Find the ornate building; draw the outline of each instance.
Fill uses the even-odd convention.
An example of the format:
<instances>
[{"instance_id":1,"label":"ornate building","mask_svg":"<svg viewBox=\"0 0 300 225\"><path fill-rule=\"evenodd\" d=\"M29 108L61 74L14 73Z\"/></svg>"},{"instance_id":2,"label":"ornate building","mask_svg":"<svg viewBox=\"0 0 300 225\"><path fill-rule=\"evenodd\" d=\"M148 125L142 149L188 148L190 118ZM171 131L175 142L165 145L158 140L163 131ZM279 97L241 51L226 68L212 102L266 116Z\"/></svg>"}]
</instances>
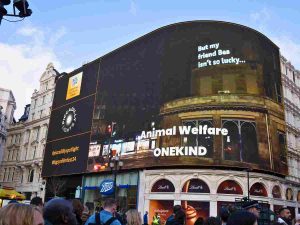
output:
<instances>
[{"instance_id":1,"label":"ornate building","mask_svg":"<svg viewBox=\"0 0 300 225\"><path fill-rule=\"evenodd\" d=\"M11 90L8 90L0 87L0 165L2 159L3 153L3 149L5 145L7 133L7 127L11 124L13 123L13 115L16 108L16 105L14 96Z\"/></svg>"},{"instance_id":2,"label":"ornate building","mask_svg":"<svg viewBox=\"0 0 300 225\"><path fill-rule=\"evenodd\" d=\"M285 116L287 132L288 160L289 175L286 179L300 183L300 71L296 70L294 66L288 61L283 57L281 55L281 67L283 90L284 94L285 112Z\"/></svg>"},{"instance_id":3,"label":"ornate building","mask_svg":"<svg viewBox=\"0 0 300 225\"><path fill-rule=\"evenodd\" d=\"M31 99L31 106L26 105L24 114L19 121L20 122L11 125L8 130L8 135L1 171L0 181L3 186L14 187L17 191L25 194L27 199L37 196L44 197L44 186L45 184L41 176L41 169L47 134L48 127L55 86L55 80L58 73L54 68L53 64L50 63L40 79L40 86L39 90L35 90Z\"/></svg>"}]
</instances>

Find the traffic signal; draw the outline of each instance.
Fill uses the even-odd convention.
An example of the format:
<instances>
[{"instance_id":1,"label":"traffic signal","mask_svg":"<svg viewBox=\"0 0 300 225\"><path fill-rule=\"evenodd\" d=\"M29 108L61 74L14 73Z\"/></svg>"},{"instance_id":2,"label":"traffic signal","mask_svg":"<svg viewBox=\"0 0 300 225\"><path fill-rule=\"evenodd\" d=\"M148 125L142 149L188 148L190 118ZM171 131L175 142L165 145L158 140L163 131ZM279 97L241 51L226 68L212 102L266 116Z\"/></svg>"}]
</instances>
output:
<instances>
[{"instance_id":1,"label":"traffic signal","mask_svg":"<svg viewBox=\"0 0 300 225\"><path fill-rule=\"evenodd\" d=\"M107 126L106 131L106 133L110 135L110 137L114 137L115 136L117 132L116 133L117 129L117 125L116 122L112 122L112 124Z\"/></svg>"},{"instance_id":2,"label":"traffic signal","mask_svg":"<svg viewBox=\"0 0 300 225\"><path fill-rule=\"evenodd\" d=\"M0 25L3 17L3 16L7 15L7 11L4 7L5 5L9 5L11 1L9 0L0 0Z\"/></svg>"},{"instance_id":3,"label":"traffic signal","mask_svg":"<svg viewBox=\"0 0 300 225\"><path fill-rule=\"evenodd\" d=\"M112 129L111 125L108 125L107 128L107 132L110 136L112 132Z\"/></svg>"},{"instance_id":4,"label":"traffic signal","mask_svg":"<svg viewBox=\"0 0 300 225\"><path fill-rule=\"evenodd\" d=\"M32 14L32 10L28 8L29 6L28 2L26 1L28 0L14 0L14 7L16 7L19 11L19 16L22 17L26 17L31 15Z\"/></svg>"}]
</instances>

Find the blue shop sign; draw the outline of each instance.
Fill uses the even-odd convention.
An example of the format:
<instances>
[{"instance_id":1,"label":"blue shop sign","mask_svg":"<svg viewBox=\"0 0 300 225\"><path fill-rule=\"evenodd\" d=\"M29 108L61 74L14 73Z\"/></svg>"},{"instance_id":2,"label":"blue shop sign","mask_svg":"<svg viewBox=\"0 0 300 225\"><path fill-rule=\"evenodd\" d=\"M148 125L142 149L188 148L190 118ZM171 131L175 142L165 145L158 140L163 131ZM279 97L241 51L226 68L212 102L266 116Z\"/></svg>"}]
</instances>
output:
<instances>
[{"instance_id":1,"label":"blue shop sign","mask_svg":"<svg viewBox=\"0 0 300 225\"><path fill-rule=\"evenodd\" d=\"M106 179L105 181L104 179L100 185L100 193L103 195L112 195L114 192L114 181L110 179Z\"/></svg>"}]
</instances>

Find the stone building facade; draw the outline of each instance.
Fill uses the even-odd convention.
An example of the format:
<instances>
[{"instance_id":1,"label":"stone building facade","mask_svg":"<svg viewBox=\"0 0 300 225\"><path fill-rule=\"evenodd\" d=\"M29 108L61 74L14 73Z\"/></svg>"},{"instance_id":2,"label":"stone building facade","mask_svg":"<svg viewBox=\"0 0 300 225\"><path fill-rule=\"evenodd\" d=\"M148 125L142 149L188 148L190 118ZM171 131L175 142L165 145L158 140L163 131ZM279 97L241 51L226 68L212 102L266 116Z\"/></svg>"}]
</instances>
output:
<instances>
[{"instance_id":1,"label":"stone building facade","mask_svg":"<svg viewBox=\"0 0 300 225\"><path fill-rule=\"evenodd\" d=\"M281 57L281 68L282 80L285 108L285 117L287 133L288 159L289 176L286 178L295 182L299 184L300 182L300 71L296 69L292 64L283 57Z\"/></svg>"},{"instance_id":2,"label":"stone building facade","mask_svg":"<svg viewBox=\"0 0 300 225\"><path fill-rule=\"evenodd\" d=\"M27 120L22 120L10 126L8 130L8 135L1 171L0 181L3 186L14 187L19 192L25 194L27 199L37 196L44 197L45 183L41 176L41 169L46 140L49 121L54 93L55 87L55 80L58 73L54 68L53 63L50 63L40 79L40 86L39 90L35 90L31 98L31 104Z\"/></svg>"},{"instance_id":3,"label":"stone building facade","mask_svg":"<svg viewBox=\"0 0 300 225\"><path fill-rule=\"evenodd\" d=\"M7 131L7 127L11 124L13 123L13 115L16 108L16 104L14 96L11 90L8 90L0 87L0 163L1 165L1 160L3 156L3 151L6 141Z\"/></svg>"}]
</instances>

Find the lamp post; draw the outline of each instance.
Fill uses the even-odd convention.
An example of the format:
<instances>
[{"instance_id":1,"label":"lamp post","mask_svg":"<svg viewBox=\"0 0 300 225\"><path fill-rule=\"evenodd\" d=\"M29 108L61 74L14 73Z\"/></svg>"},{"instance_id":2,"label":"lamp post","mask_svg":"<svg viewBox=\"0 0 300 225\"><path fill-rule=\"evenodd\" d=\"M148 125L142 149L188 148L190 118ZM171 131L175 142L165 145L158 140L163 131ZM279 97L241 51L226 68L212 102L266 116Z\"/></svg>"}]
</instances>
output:
<instances>
[{"instance_id":1,"label":"lamp post","mask_svg":"<svg viewBox=\"0 0 300 225\"><path fill-rule=\"evenodd\" d=\"M252 169L250 168L248 168L246 169L247 173L247 194L248 202L250 199L250 171L252 171Z\"/></svg>"},{"instance_id":2,"label":"lamp post","mask_svg":"<svg viewBox=\"0 0 300 225\"><path fill-rule=\"evenodd\" d=\"M123 163L120 159L118 155L117 155L113 157L112 157L110 162L109 165L113 173L114 179L114 199L116 199L116 193L117 189L116 180L118 171L120 170L123 165Z\"/></svg>"}]
</instances>

